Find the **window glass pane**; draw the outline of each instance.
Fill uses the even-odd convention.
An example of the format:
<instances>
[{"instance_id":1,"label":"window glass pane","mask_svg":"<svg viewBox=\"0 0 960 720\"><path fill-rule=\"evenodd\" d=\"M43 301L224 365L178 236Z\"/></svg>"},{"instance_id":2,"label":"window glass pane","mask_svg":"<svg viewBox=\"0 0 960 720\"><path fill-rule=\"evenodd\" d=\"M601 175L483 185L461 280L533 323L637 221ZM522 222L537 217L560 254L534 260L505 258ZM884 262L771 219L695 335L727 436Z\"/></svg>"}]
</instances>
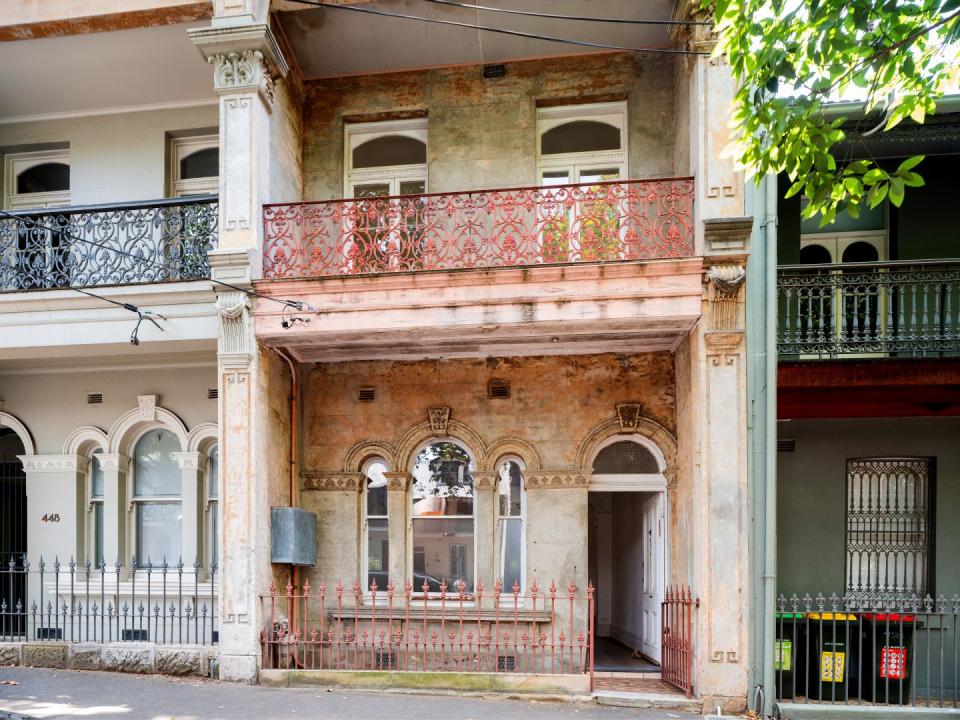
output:
<instances>
[{"instance_id":1,"label":"window glass pane","mask_svg":"<svg viewBox=\"0 0 960 720\"><path fill-rule=\"evenodd\" d=\"M426 191L425 181L421 180L412 180L410 181L401 181L399 185L399 192L401 195L422 194Z\"/></svg>"},{"instance_id":2,"label":"window glass pane","mask_svg":"<svg viewBox=\"0 0 960 720\"><path fill-rule=\"evenodd\" d=\"M505 592L511 592L515 583L522 588L522 520L518 518L506 518L501 520L502 535L501 539L502 567L501 575Z\"/></svg>"},{"instance_id":3,"label":"window glass pane","mask_svg":"<svg viewBox=\"0 0 960 720\"><path fill-rule=\"evenodd\" d=\"M181 491L181 473L172 456L172 452L179 452L181 448L177 439L172 433L166 430L152 430L139 439L135 447L134 454L134 495L139 496L179 496Z\"/></svg>"},{"instance_id":4,"label":"window glass pane","mask_svg":"<svg viewBox=\"0 0 960 720\"><path fill-rule=\"evenodd\" d=\"M70 190L70 166L63 163L44 163L32 167L17 175L16 190L17 194L59 191Z\"/></svg>"},{"instance_id":5,"label":"window glass pane","mask_svg":"<svg viewBox=\"0 0 960 720\"><path fill-rule=\"evenodd\" d=\"M612 444L603 449L597 456L594 462L593 471L599 474L654 474L660 472L659 464L651 452L641 444L630 441L620 441Z\"/></svg>"},{"instance_id":6,"label":"window glass pane","mask_svg":"<svg viewBox=\"0 0 960 720\"><path fill-rule=\"evenodd\" d=\"M95 502L94 506L94 555L93 562L96 567L102 567L104 560L104 520L103 513L104 507L102 502Z\"/></svg>"},{"instance_id":7,"label":"window glass pane","mask_svg":"<svg viewBox=\"0 0 960 720\"><path fill-rule=\"evenodd\" d=\"M197 151L181 159L180 164L180 179L195 179L219 176L219 149L214 147Z\"/></svg>"},{"instance_id":8,"label":"window glass pane","mask_svg":"<svg viewBox=\"0 0 960 720\"><path fill-rule=\"evenodd\" d=\"M353 194L355 198L385 197L390 195L390 187L389 183L373 183L369 184L360 184L354 185L354 192Z\"/></svg>"},{"instance_id":9,"label":"window glass pane","mask_svg":"<svg viewBox=\"0 0 960 720\"><path fill-rule=\"evenodd\" d=\"M432 592L438 592L440 580L447 580L448 592L457 592L454 582L464 580L466 591L472 591L474 580L474 526L472 518L420 518L413 519L414 569L414 589L420 593L425 580Z\"/></svg>"},{"instance_id":10,"label":"window glass pane","mask_svg":"<svg viewBox=\"0 0 960 720\"><path fill-rule=\"evenodd\" d=\"M570 175L569 171L564 170L560 171L547 171L543 172L543 184L546 186L552 186L568 184L570 181Z\"/></svg>"},{"instance_id":11,"label":"window glass pane","mask_svg":"<svg viewBox=\"0 0 960 720\"><path fill-rule=\"evenodd\" d=\"M603 168L605 169L585 170L581 172L579 180L582 183L589 183L611 181L619 179L619 170L616 168Z\"/></svg>"},{"instance_id":12,"label":"window glass pane","mask_svg":"<svg viewBox=\"0 0 960 720\"><path fill-rule=\"evenodd\" d=\"M377 461L370 464L367 469L367 517L384 516L388 515L387 504L387 480L384 475L386 468L384 463Z\"/></svg>"},{"instance_id":13,"label":"window glass pane","mask_svg":"<svg viewBox=\"0 0 960 720\"><path fill-rule=\"evenodd\" d=\"M422 141L417 139L399 135L391 135L374 138L357 146L352 153L352 168L363 168L400 165L423 164L427 163L426 154L426 144Z\"/></svg>"},{"instance_id":14,"label":"window glass pane","mask_svg":"<svg viewBox=\"0 0 960 720\"><path fill-rule=\"evenodd\" d=\"M555 127L543 133L541 137L541 154L545 155L552 154L586 152L609 150L616 150L621 148L621 134L620 129L610 124L594 120L575 120Z\"/></svg>"},{"instance_id":15,"label":"window glass pane","mask_svg":"<svg viewBox=\"0 0 960 720\"><path fill-rule=\"evenodd\" d=\"M214 446L210 452L210 463L208 475L208 496L212 498L218 497L219 487L219 451L218 446Z\"/></svg>"},{"instance_id":16,"label":"window glass pane","mask_svg":"<svg viewBox=\"0 0 960 720\"><path fill-rule=\"evenodd\" d=\"M165 559L169 561L176 561L180 556L181 518L181 503L137 503L137 535L138 543L137 556L139 564L144 565L148 562L159 563Z\"/></svg>"},{"instance_id":17,"label":"window glass pane","mask_svg":"<svg viewBox=\"0 0 960 720\"><path fill-rule=\"evenodd\" d=\"M800 262L804 264L830 264L833 260L830 251L821 245L817 244L809 244L800 249Z\"/></svg>"},{"instance_id":18,"label":"window glass pane","mask_svg":"<svg viewBox=\"0 0 960 720\"><path fill-rule=\"evenodd\" d=\"M93 451L90 461L91 483L91 497L96 498L102 498L104 493L104 475L98 458L93 457L93 455L101 454L102 450L99 448Z\"/></svg>"},{"instance_id":19,"label":"window glass pane","mask_svg":"<svg viewBox=\"0 0 960 720\"><path fill-rule=\"evenodd\" d=\"M512 516L519 517L522 513L522 490L523 478L521 466L516 461L506 461L500 465L498 490L499 494L499 517L507 517Z\"/></svg>"},{"instance_id":20,"label":"window glass pane","mask_svg":"<svg viewBox=\"0 0 960 720\"><path fill-rule=\"evenodd\" d=\"M389 555L388 519L383 518L368 520L367 529L367 561L368 573L366 590L369 590L372 583L375 579L379 590L385 590L388 581Z\"/></svg>"},{"instance_id":21,"label":"window glass pane","mask_svg":"<svg viewBox=\"0 0 960 720\"><path fill-rule=\"evenodd\" d=\"M453 442L441 441L427 446L419 453L413 469L413 516L429 516L452 515L469 516L473 514L473 481L471 473L472 465L469 455L463 448Z\"/></svg>"},{"instance_id":22,"label":"window glass pane","mask_svg":"<svg viewBox=\"0 0 960 720\"><path fill-rule=\"evenodd\" d=\"M210 507L210 530L211 544L210 548L211 560L212 565L219 565L219 529L218 506L218 502L211 502Z\"/></svg>"}]
</instances>

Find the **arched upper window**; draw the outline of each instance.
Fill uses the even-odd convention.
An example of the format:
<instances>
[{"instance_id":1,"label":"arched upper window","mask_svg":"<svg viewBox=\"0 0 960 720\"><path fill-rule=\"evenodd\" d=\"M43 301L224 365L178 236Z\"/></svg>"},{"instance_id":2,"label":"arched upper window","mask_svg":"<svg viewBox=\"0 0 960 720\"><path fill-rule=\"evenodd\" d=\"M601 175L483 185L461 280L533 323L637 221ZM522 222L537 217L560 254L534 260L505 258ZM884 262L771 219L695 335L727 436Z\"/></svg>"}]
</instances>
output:
<instances>
[{"instance_id":1,"label":"arched upper window","mask_svg":"<svg viewBox=\"0 0 960 720\"><path fill-rule=\"evenodd\" d=\"M525 585L525 509L524 469L520 460L513 458L505 458L498 465L498 517L499 531L497 539L498 547L498 576L503 582L503 592L510 593L515 585L522 589Z\"/></svg>"},{"instance_id":2,"label":"arched upper window","mask_svg":"<svg viewBox=\"0 0 960 720\"><path fill-rule=\"evenodd\" d=\"M216 193L219 185L219 135L210 133L170 138L169 191L171 196L176 197Z\"/></svg>"},{"instance_id":3,"label":"arched upper window","mask_svg":"<svg viewBox=\"0 0 960 720\"><path fill-rule=\"evenodd\" d=\"M615 442L605 447L599 452L594 461L593 470L594 474L655 474L661 471L658 461L650 450L642 444L629 440Z\"/></svg>"},{"instance_id":4,"label":"arched upper window","mask_svg":"<svg viewBox=\"0 0 960 720\"><path fill-rule=\"evenodd\" d=\"M365 141L352 150L352 169L378 167L404 165L418 165L427 163L426 150L426 144L422 139L400 135L383 135Z\"/></svg>"},{"instance_id":5,"label":"arched upper window","mask_svg":"<svg viewBox=\"0 0 960 720\"><path fill-rule=\"evenodd\" d=\"M21 194L66 191L70 190L70 165L60 162L47 162L35 165L17 175L16 182L16 193Z\"/></svg>"},{"instance_id":6,"label":"arched upper window","mask_svg":"<svg viewBox=\"0 0 960 720\"><path fill-rule=\"evenodd\" d=\"M5 154L4 159L4 175L6 179L6 207L13 209L36 209L66 206L70 204L71 173L69 149L58 149Z\"/></svg>"},{"instance_id":7,"label":"arched upper window","mask_svg":"<svg viewBox=\"0 0 960 720\"><path fill-rule=\"evenodd\" d=\"M561 185L571 183L588 183L624 179L627 175L627 141L626 104L622 102L543 108L538 109L538 159L541 182L546 185Z\"/></svg>"},{"instance_id":8,"label":"arched upper window","mask_svg":"<svg viewBox=\"0 0 960 720\"><path fill-rule=\"evenodd\" d=\"M475 534L473 460L465 448L453 441L436 440L422 448L416 457L412 470L413 564L413 581L416 591L422 592L425 583L429 592L439 592L441 581L447 580L448 592L457 592L457 583L463 581L465 591L473 591L475 576Z\"/></svg>"},{"instance_id":9,"label":"arched upper window","mask_svg":"<svg viewBox=\"0 0 960 720\"><path fill-rule=\"evenodd\" d=\"M147 431L134 446L133 469L133 502L135 506L135 539L136 557L139 564L145 565L149 562L157 564L163 561L176 562L180 559L182 514L181 482L182 474L172 454L181 450L179 441L173 433L163 428Z\"/></svg>"},{"instance_id":10,"label":"arched upper window","mask_svg":"<svg viewBox=\"0 0 960 720\"><path fill-rule=\"evenodd\" d=\"M366 584L365 589L369 591L375 581L378 591L384 591L389 581L389 521L387 479L385 475L387 467L384 461L378 457L367 461L364 466L364 498L363 509L364 515Z\"/></svg>"},{"instance_id":11,"label":"arched upper window","mask_svg":"<svg viewBox=\"0 0 960 720\"><path fill-rule=\"evenodd\" d=\"M353 198L363 198L402 195L417 195L427 192L427 120L423 118L411 120L348 124L345 129L345 196Z\"/></svg>"}]
</instances>

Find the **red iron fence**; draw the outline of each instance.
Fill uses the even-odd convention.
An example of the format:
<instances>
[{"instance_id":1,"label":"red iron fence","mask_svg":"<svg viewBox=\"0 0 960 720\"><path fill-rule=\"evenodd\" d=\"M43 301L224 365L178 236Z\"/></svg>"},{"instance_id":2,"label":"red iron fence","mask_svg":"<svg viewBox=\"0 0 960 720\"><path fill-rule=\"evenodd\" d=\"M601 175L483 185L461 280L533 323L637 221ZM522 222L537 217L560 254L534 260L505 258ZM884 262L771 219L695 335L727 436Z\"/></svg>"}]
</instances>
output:
<instances>
[{"instance_id":1,"label":"red iron fence","mask_svg":"<svg viewBox=\"0 0 960 720\"><path fill-rule=\"evenodd\" d=\"M396 272L525 266L570 263L688 257L694 254L693 178L671 178L385 197L264 205L264 277L268 279L322 277Z\"/></svg>"},{"instance_id":2,"label":"red iron fence","mask_svg":"<svg viewBox=\"0 0 960 720\"><path fill-rule=\"evenodd\" d=\"M446 582L439 583L440 592L433 592L427 583L416 589L408 582L400 589L390 583L382 590L374 581L366 592L357 581L350 587L321 583L314 589L307 582L299 590L288 584L282 592L272 584L269 595L261 597L268 624L261 633L264 669L284 669L555 674L590 674L592 680L595 589L590 585L584 593L571 583L562 589L555 582L544 588L534 582L526 591L515 585L507 590L498 580L489 588L478 582L474 591L468 592L462 581L453 583L450 593Z\"/></svg>"},{"instance_id":3,"label":"red iron fence","mask_svg":"<svg viewBox=\"0 0 960 720\"><path fill-rule=\"evenodd\" d=\"M671 586L667 590L661 609L662 637L662 679L686 693L689 698L693 695L693 644L694 614L699 605L699 599L693 598L690 588Z\"/></svg>"}]
</instances>

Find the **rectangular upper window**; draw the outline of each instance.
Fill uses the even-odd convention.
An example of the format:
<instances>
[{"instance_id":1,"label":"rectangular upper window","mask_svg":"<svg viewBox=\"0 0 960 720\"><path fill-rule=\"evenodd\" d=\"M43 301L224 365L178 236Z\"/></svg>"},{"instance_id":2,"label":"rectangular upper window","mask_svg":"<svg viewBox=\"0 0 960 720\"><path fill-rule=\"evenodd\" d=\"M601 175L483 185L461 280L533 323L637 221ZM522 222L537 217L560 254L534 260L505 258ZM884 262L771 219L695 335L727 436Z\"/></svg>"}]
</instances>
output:
<instances>
[{"instance_id":1,"label":"rectangular upper window","mask_svg":"<svg viewBox=\"0 0 960 720\"><path fill-rule=\"evenodd\" d=\"M219 138L217 134L205 134L171 138L169 156L170 160L168 172L169 180L169 193L171 197L179 197L195 195L214 194L218 192L219 178Z\"/></svg>"},{"instance_id":2,"label":"rectangular upper window","mask_svg":"<svg viewBox=\"0 0 960 720\"><path fill-rule=\"evenodd\" d=\"M546 185L554 185L627 179L627 117L626 102L616 102L537 108L538 171L541 182Z\"/></svg>"},{"instance_id":3,"label":"rectangular upper window","mask_svg":"<svg viewBox=\"0 0 960 720\"><path fill-rule=\"evenodd\" d=\"M9 209L36 209L69 206L71 201L70 190L70 149L57 149L7 154L4 158L4 172L5 206Z\"/></svg>"},{"instance_id":4,"label":"rectangular upper window","mask_svg":"<svg viewBox=\"0 0 960 720\"><path fill-rule=\"evenodd\" d=\"M424 194L427 190L427 118L362 123L348 123L345 127L345 163L344 193L347 198L358 198Z\"/></svg>"}]
</instances>

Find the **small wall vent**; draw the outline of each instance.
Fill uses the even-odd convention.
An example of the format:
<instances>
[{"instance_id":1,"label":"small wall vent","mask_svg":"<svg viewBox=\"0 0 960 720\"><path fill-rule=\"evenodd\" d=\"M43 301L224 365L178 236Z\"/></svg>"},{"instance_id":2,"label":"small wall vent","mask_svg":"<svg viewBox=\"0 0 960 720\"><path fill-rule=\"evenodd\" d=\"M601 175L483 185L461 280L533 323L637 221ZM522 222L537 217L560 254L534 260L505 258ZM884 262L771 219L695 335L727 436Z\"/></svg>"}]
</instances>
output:
<instances>
[{"instance_id":1,"label":"small wall vent","mask_svg":"<svg viewBox=\"0 0 960 720\"><path fill-rule=\"evenodd\" d=\"M493 399L505 399L510 397L511 392L509 382L502 379L491 379L488 383L488 398Z\"/></svg>"},{"instance_id":2,"label":"small wall vent","mask_svg":"<svg viewBox=\"0 0 960 720\"><path fill-rule=\"evenodd\" d=\"M87 393L87 404L103 404L103 393Z\"/></svg>"},{"instance_id":3,"label":"small wall vent","mask_svg":"<svg viewBox=\"0 0 960 720\"><path fill-rule=\"evenodd\" d=\"M358 388L357 399L361 402L374 402L376 395L376 391L374 386L365 385Z\"/></svg>"},{"instance_id":4,"label":"small wall vent","mask_svg":"<svg viewBox=\"0 0 960 720\"><path fill-rule=\"evenodd\" d=\"M213 400L218 399L218 388L214 387L212 388L208 388L207 395L208 399Z\"/></svg>"},{"instance_id":5,"label":"small wall vent","mask_svg":"<svg viewBox=\"0 0 960 720\"><path fill-rule=\"evenodd\" d=\"M796 448L796 439L779 439L777 442L777 448L778 452L795 452Z\"/></svg>"}]
</instances>

